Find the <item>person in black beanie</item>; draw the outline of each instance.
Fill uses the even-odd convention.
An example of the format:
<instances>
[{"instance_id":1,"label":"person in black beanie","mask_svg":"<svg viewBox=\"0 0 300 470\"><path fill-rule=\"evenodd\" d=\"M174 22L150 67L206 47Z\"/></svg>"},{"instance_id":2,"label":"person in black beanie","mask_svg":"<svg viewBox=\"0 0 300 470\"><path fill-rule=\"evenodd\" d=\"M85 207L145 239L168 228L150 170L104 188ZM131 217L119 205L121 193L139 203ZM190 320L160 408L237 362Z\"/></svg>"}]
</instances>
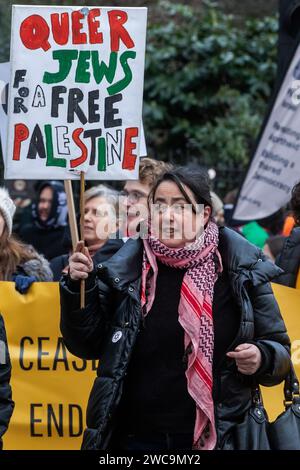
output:
<instances>
[{"instance_id":1,"label":"person in black beanie","mask_svg":"<svg viewBox=\"0 0 300 470\"><path fill-rule=\"evenodd\" d=\"M42 183L39 187L37 200L32 206L32 222L27 224L19 230L19 237L25 242L33 245L36 250L44 255L49 261L56 256L68 253L68 247L65 243L68 223L67 218L67 202L63 184L55 181L49 181Z\"/></svg>"}]
</instances>

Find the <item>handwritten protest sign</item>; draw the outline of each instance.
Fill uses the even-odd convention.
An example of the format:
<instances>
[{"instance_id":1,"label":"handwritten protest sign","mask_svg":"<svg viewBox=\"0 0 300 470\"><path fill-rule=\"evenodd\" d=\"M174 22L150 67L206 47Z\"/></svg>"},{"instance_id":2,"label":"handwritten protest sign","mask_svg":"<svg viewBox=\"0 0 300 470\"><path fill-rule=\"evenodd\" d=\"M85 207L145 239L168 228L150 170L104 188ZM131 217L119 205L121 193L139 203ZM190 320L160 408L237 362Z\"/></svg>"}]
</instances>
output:
<instances>
[{"instance_id":1,"label":"handwritten protest sign","mask_svg":"<svg viewBox=\"0 0 300 470\"><path fill-rule=\"evenodd\" d=\"M7 91L9 79L9 62L0 63L0 135L2 151L5 156L6 154L6 149L7 127Z\"/></svg>"},{"instance_id":2,"label":"handwritten protest sign","mask_svg":"<svg viewBox=\"0 0 300 470\"><path fill-rule=\"evenodd\" d=\"M3 155L6 155L7 127L8 127L7 106L8 89L10 80L10 62L5 62L0 64L0 137ZM140 146L139 149L139 157L147 157L147 149L144 131L143 122L141 125Z\"/></svg>"},{"instance_id":3,"label":"handwritten protest sign","mask_svg":"<svg viewBox=\"0 0 300 470\"><path fill-rule=\"evenodd\" d=\"M7 179L21 178L34 179L78 179L80 172L84 171L86 179L137 179L141 132L143 83L147 8L95 8L14 6L12 20L11 65L11 75L9 99L9 126L5 175Z\"/></svg>"}]
</instances>

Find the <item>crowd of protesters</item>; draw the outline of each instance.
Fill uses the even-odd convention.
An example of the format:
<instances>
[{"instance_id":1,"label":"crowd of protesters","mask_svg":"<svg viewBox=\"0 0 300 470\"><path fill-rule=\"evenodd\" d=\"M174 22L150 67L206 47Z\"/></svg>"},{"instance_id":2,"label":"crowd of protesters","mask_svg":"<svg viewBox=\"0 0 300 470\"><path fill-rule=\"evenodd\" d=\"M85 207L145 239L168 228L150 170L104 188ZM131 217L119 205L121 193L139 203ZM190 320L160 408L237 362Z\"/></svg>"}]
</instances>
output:
<instances>
[{"instance_id":1,"label":"crowd of protesters","mask_svg":"<svg viewBox=\"0 0 300 470\"><path fill-rule=\"evenodd\" d=\"M121 193L107 185L95 185L84 193L84 237L73 251L70 235L66 197L62 183L53 181L44 182L39 187L29 220L19 224L17 236L12 234L15 206L7 191L0 188L0 280L14 281L19 293L26 293L33 282L60 280L61 310L61 330L67 348L78 357L101 360L87 409L87 426L83 438L82 449L111 449L149 451L203 449L235 449L233 431L249 408L254 383L270 386L280 383L288 374L290 366L290 342L276 301L269 283L276 282L292 287L300 287L300 183L294 187L290 205L269 218L241 225L232 220L232 193L222 201L210 188L207 174L199 168L177 167L145 157L140 163L139 181L126 181ZM10 363L4 324L0 315L0 342L5 345L5 363L0 365L0 439L6 430L13 410L10 385ZM80 280L85 280L85 308L80 308Z\"/></svg>"}]
</instances>

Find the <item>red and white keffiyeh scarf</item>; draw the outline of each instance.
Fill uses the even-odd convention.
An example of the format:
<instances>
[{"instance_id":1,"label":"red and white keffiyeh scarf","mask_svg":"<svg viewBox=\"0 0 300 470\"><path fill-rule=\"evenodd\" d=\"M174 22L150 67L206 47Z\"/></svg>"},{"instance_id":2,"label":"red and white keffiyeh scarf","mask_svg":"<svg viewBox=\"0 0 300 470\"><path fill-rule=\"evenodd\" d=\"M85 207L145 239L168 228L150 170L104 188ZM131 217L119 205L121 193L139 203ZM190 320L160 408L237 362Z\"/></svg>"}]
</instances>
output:
<instances>
[{"instance_id":1,"label":"red and white keffiyeh scarf","mask_svg":"<svg viewBox=\"0 0 300 470\"><path fill-rule=\"evenodd\" d=\"M213 256L218 255L220 270L222 270L222 264L220 255L217 249L218 245L219 234L217 225L211 221L198 239L187 247L176 249L169 248L152 235L144 242L144 257L142 279L142 293L141 298L144 315L148 314L154 301L158 268L156 260L174 268L186 269L181 289L181 295L178 312L179 322L184 330L184 342L185 350L189 349L188 362L186 372L188 391L196 405L196 416L193 449L213 450L217 439L216 434L212 393L212 367L214 340L212 309L213 293L214 285L218 275Z\"/></svg>"}]
</instances>

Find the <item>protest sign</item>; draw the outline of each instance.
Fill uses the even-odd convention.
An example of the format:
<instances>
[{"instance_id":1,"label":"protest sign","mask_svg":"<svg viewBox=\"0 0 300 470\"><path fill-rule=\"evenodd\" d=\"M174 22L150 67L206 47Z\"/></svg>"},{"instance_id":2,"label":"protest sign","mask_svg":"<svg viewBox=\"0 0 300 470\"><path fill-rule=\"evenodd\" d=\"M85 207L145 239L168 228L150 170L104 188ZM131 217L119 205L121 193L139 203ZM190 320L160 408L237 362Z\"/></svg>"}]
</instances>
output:
<instances>
[{"instance_id":1,"label":"protest sign","mask_svg":"<svg viewBox=\"0 0 300 470\"><path fill-rule=\"evenodd\" d=\"M147 8L91 8L27 6L13 6L11 49L11 75L8 112L9 116L9 127L5 174L6 179L22 178L35 179L79 179L80 172L84 172L86 180L137 179L141 137L142 104Z\"/></svg>"},{"instance_id":2,"label":"protest sign","mask_svg":"<svg viewBox=\"0 0 300 470\"><path fill-rule=\"evenodd\" d=\"M233 218L237 220L259 220L272 214L287 204L290 199L293 186L300 180L300 133L299 129L300 115L300 93L300 46L298 46L281 86L275 98L265 122L247 174L242 186L234 212Z\"/></svg>"},{"instance_id":3,"label":"protest sign","mask_svg":"<svg viewBox=\"0 0 300 470\"><path fill-rule=\"evenodd\" d=\"M3 155L6 155L7 128L7 123L8 119L7 114L7 104L8 92L10 77L10 62L5 62L0 64L0 138L2 147L2 151ZM143 123L141 125L141 135L139 156L143 157L147 156L147 150L145 137Z\"/></svg>"},{"instance_id":4,"label":"protest sign","mask_svg":"<svg viewBox=\"0 0 300 470\"><path fill-rule=\"evenodd\" d=\"M3 155L6 155L6 151L7 129L7 96L8 86L10 74L10 65L8 61L4 63L0 63L0 135L2 151Z\"/></svg>"}]
</instances>

